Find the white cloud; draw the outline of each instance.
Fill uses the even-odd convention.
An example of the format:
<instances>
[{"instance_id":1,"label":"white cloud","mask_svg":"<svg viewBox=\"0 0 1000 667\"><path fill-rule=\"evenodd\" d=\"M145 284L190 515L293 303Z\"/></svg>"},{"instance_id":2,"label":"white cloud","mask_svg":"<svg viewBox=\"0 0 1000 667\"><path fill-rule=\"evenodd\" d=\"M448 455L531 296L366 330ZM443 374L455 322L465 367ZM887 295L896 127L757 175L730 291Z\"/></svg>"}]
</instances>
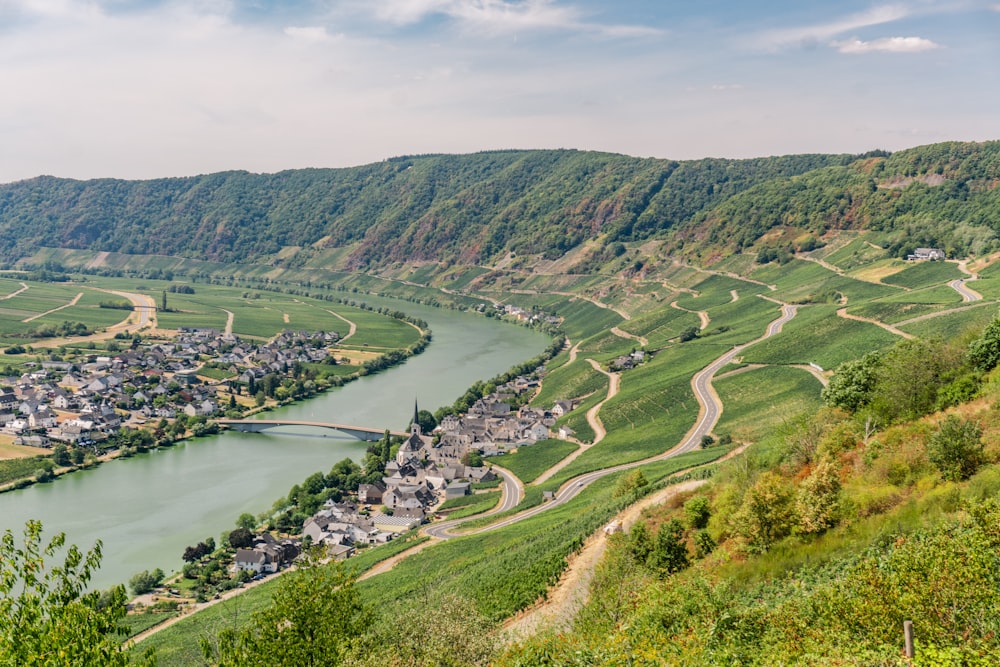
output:
<instances>
[{"instance_id":1,"label":"white cloud","mask_svg":"<svg viewBox=\"0 0 1000 667\"><path fill-rule=\"evenodd\" d=\"M324 26L307 26L303 27L289 26L283 29L284 34L298 41L309 43L319 43L329 41L331 37Z\"/></svg>"},{"instance_id":2,"label":"white cloud","mask_svg":"<svg viewBox=\"0 0 1000 667\"><path fill-rule=\"evenodd\" d=\"M939 44L927 39L918 37L888 37L869 41L864 41L856 38L842 41L835 41L830 44L837 48L840 53L849 54L862 54L879 52L890 53L918 53L940 48Z\"/></svg>"},{"instance_id":3,"label":"white cloud","mask_svg":"<svg viewBox=\"0 0 1000 667\"><path fill-rule=\"evenodd\" d=\"M779 29L766 32L758 36L754 41L755 46L769 50L777 50L799 46L807 46L823 43L841 34L859 29L893 22L905 18L912 13L909 9L900 5L887 5L873 8L867 11L818 24Z\"/></svg>"},{"instance_id":4,"label":"white cloud","mask_svg":"<svg viewBox=\"0 0 1000 667\"><path fill-rule=\"evenodd\" d=\"M379 20L399 25L413 24L435 15L446 16L478 31L490 33L506 33L527 30L563 30L593 32L610 37L631 37L660 34L661 30L645 26L627 25L607 25L588 21L577 7L557 5L551 0L372 0L369 8Z\"/></svg>"}]
</instances>

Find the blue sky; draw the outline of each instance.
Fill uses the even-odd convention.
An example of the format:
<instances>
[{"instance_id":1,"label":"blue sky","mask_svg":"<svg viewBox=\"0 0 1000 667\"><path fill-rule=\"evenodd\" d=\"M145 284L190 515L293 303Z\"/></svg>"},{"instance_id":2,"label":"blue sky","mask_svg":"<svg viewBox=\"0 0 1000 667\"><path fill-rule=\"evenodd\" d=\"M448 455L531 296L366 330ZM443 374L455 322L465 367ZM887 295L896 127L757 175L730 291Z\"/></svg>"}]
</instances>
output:
<instances>
[{"instance_id":1,"label":"blue sky","mask_svg":"<svg viewBox=\"0 0 1000 667\"><path fill-rule=\"evenodd\" d=\"M667 158L744 157L802 152L860 152L874 148L895 149L939 141L1000 139L1000 0L916 0L890 3L793 1L557 0L201 0L0 0L0 183L45 174L80 178L177 176L231 169L269 172L289 168L357 165L403 154L513 148L579 148Z\"/></svg>"}]
</instances>

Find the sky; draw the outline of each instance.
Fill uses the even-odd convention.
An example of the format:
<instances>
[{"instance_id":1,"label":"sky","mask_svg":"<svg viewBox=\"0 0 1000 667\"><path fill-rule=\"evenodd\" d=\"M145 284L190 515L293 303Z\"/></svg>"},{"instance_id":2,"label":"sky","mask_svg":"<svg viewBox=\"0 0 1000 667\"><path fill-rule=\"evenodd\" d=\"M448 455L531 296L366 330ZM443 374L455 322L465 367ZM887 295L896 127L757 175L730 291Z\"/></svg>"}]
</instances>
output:
<instances>
[{"instance_id":1,"label":"sky","mask_svg":"<svg viewBox=\"0 0 1000 667\"><path fill-rule=\"evenodd\" d=\"M893 150L941 141L1000 139L1000 0L910 0L892 3L802 0L257 0L0 0L0 183L46 174L76 178L110 177L132 179L191 175L233 169L270 173L291 168L355 166L402 155L516 148L572 148L660 158L747 157L810 152L858 153L877 148Z\"/></svg>"}]
</instances>

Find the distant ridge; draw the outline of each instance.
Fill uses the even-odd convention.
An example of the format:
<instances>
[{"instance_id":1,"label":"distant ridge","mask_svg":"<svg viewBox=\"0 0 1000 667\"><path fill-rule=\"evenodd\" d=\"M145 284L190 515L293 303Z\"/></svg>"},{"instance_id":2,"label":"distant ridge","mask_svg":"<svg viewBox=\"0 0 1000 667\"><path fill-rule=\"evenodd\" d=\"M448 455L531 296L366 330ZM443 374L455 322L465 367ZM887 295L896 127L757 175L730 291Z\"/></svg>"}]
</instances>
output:
<instances>
[{"instance_id":1,"label":"distant ridge","mask_svg":"<svg viewBox=\"0 0 1000 667\"><path fill-rule=\"evenodd\" d=\"M261 175L232 171L193 177L132 181L106 179L79 181L46 176L0 186L0 255L8 264L36 252L39 246L180 256L223 262L272 262L280 252L283 262L302 263L329 248L347 248L337 256L337 269L364 269L406 261L439 261L448 264L488 264L512 253L557 258L588 240L600 238L608 244L663 238L669 250L703 259L751 248L765 235L791 244L803 231L816 237L833 228L885 228L903 224L919 226L922 244L994 243L1000 219L1000 142L936 144L894 153L875 152L864 155L799 155L741 160L708 159L683 162L570 150L493 151L468 155L430 155L399 157L355 168L294 170ZM937 174L942 185L927 185L918 177Z\"/></svg>"}]
</instances>

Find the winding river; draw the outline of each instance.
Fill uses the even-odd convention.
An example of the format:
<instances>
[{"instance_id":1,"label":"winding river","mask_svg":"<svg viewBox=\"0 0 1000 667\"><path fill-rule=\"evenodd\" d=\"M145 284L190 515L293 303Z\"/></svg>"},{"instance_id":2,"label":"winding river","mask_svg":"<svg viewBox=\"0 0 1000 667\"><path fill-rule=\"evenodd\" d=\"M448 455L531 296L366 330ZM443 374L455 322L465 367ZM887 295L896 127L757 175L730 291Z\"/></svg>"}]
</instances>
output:
<instances>
[{"instance_id":1,"label":"winding river","mask_svg":"<svg viewBox=\"0 0 1000 667\"><path fill-rule=\"evenodd\" d=\"M259 513L314 471L327 471L342 458L362 459L367 444L322 430L288 427L280 433L248 434L228 432L219 436L192 440L125 460L112 461L92 470L73 473L55 481L0 495L0 530L9 528L19 535L26 520L41 519L47 536L59 530L67 534L67 542L90 548L98 538L103 541L103 565L91 580L91 588L103 588L127 580L134 572L159 567L168 572L180 569L183 548L211 536L216 540L233 528L236 517L243 512ZM312 399L268 413L267 417L324 421L404 430L413 412L414 400L427 410L450 404L478 379L487 379L542 351L549 340L538 332L469 314L364 295L363 300L374 306L384 305L426 320L433 331L433 342L424 353L387 372L366 377Z\"/></svg>"}]
</instances>

